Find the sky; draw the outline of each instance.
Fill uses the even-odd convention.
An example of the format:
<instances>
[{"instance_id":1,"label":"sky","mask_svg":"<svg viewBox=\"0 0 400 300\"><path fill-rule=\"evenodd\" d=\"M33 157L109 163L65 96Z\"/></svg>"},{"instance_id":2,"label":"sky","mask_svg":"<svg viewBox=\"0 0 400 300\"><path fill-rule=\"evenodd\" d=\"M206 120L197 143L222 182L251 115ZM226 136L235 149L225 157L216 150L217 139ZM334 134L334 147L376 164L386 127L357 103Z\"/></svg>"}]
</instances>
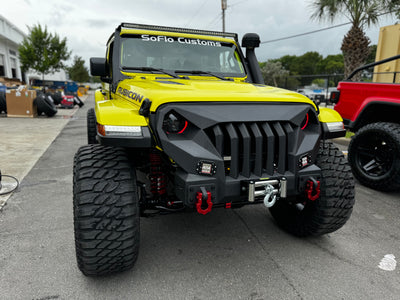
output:
<instances>
[{"instance_id":1,"label":"sky","mask_svg":"<svg viewBox=\"0 0 400 300\"><path fill-rule=\"evenodd\" d=\"M0 14L28 35L28 27L36 24L47 25L47 29L52 33L56 33L62 38L67 37L67 46L72 52L69 64L72 64L72 58L77 55L83 58L88 67L90 57L105 57L105 45L109 37L120 23L125 22L222 31L221 0L79 0L0 0ZM309 19L313 12L311 5L312 0L227 0L228 7L225 14L225 23L226 31L238 33L240 41L243 35L248 32L259 33L262 42L312 31L331 26L348 22L344 17L337 19L333 24ZM301 55L309 51L316 51L324 56L341 53L340 48L343 37L350 28L350 25L344 26L313 34L276 42L262 44L256 52L259 62L288 55ZM378 41L380 27L395 24L396 17L382 17L378 26L373 26L365 31L370 40L375 45Z\"/></svg>"}]
</instances>

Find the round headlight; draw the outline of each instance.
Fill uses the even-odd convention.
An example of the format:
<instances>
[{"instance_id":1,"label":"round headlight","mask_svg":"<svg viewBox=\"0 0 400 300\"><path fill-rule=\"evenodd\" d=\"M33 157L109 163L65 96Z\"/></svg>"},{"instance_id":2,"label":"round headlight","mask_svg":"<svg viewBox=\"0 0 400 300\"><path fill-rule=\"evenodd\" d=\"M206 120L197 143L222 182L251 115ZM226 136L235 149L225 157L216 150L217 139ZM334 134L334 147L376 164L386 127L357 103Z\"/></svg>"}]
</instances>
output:
<instances>
[{"instance_id":1,"label":"round headlight","mask_svg":"<svg viewBox=\"0 0 400 300\"><path fill-rule=\"evenodd\" d=\"M163 127L164 131L168 134L181 134L186 130L188 123L189 122L179 115L175 113L170 113L166 115L163 123Z\"/></svg>"}]
</instances>

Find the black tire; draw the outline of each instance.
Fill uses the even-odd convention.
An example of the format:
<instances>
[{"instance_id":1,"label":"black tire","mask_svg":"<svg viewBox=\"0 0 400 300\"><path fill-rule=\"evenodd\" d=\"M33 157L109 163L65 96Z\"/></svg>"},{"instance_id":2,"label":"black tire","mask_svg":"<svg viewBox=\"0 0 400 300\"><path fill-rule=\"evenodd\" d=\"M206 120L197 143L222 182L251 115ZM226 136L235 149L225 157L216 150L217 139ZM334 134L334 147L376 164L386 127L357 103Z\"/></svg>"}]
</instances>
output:
<instances>
[{"instance_id":1,"label":"black tire","mask_svg":"<svg viewBox=\"0 0 400 300\"><path fill-rule=\"evenodd\" d=\"M61 104L62 100L62 95L60 91L56 91L53 95L54 104L57 105Z\"/></svg>"},{"instance_id":2,"label":"black tire","mask_svg":"<svg viewBox=\"0 0 400 300\"><path fill-rule=\"evenodd\" d=\"M45 113L48 117L52 117L53 116L57 113L57 109L52 100L48 97L42 93L38 93L36 99L37 109L39 117L42 113Z\"/></svg>"},{"instance_id":3,"label":"black tire","mask_svg":"<svg viewBox=\"0 0 400 300\"><path fill-rule=\"evenodd\" d=\"M127 155L123 149L98 145L87 145L80 148L74 157L73 190L74 225L77 265L85 276L99 276L123 271L133 267L138 255L139 248L140 226L139 203L136 184L135 173L128 160Z\"/></svg>"},{"instance_id":4,"label":"black tire","mask_svg":"<svg viewBox=\"0 0 400 300\"><path fill-rule=\"evenodd\" d=\"M41 116L43 112L44 107L43 103L45 96L43 93L39 92L37 92L37 95L34 101L36 104L37 108L37 112L38 116Z\"/></svg>"},{"instance_id":5,"label":"black tire","mask_svg":"<svg viewBox=\"0 0 400 300\"><path fill-rule=\"evenodd\" d=\"M48 92L44 94L46 95L45 96L48 100L49 101L54 104L55 102L54 103L53 93Z\"/></svg>"},{"instance_id":6,"label":"black tire","mask_svg":"<svg viewBox=\"0 0 400 300\"><path fill-rule=\"evenodd\" d=\"M354 202L354 181L349 167L341 151L330 142L321 142L320 147L316 161L316 165L321 168L321 175L320 194L319 198L314 201L308 200L305 195L301 195L289 201L283 199L276 202L274 206L270 208L270 212L277 222L283 229L292 234L300 237L311 236L317 236L333 232L341 228L347 221L351 215Z\"/></svg>"},{"instance_id":7,"label":"black tire","mask_svg":"<svg viewBox=\"0 0 400 300\"><path fill-rule=\"evenodd\" d=\"M92 108L90 108L87 112L87 134L88 144L98 144L98 142L96 138L97 134L97 123L95 114L95 110Z\"/></svg>"},{"instance_id":8,"label":"black tire","mask_svg":"<svg viewBox=\"0 0 400 300\"><path fill-rule=\"evenodd\" d=\"M0 113L4 112L7 113L6 96L4 91L0 91Z\"/></svg>"},{"instance_id":9,"label":"black tire","mask_svg":"<svg viewBox=\"0 0 400 300\"><path fill-rule=\"evenodd\" d=\"M373 189L385 191L400 190L400 124L381 122L367 125L361 128L353 137L349 145L348 153L348 157L354 176L362 184Z\"/></svg>"},{"instance_id":10,"label":"black tire","mask_svg":"<svg viewBox=\"0 0 400 300\"><path fill-rule=\"evenodd\" d=\"M85 104L83 102L79 97L75 96L74 97L74 103L80 107L81 107Z\"/></svg>"}]
</instances>

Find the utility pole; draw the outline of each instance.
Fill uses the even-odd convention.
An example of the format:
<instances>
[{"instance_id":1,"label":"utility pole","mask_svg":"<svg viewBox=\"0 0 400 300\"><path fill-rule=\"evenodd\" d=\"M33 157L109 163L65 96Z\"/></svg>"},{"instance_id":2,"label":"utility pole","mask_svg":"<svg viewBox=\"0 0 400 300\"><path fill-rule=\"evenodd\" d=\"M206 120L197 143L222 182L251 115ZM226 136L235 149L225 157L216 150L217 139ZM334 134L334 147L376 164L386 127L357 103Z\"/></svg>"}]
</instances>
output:
<instances>
[{"instance_id":1,"label":"utility pole","mask_svg":"<svg viewBox=\"0 0 400 300\"><path fill-rule=\"evenodd\" d=\"M225 32L225 11L227 8L227 0L221 0L222 16L222 31Z\"/></svg>"}]
</instances>

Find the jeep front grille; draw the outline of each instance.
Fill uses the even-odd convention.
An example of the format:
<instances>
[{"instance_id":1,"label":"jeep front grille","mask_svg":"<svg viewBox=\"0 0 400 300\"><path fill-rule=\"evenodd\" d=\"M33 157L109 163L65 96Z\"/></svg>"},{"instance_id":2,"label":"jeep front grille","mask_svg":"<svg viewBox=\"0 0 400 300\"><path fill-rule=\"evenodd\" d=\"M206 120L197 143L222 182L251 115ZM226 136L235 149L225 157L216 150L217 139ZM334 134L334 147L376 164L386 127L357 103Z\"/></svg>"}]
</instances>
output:
<instances>
[{"instance_id":1,"label":"jeep front grille","mask_svg":"<svg viewBox=\"0 0 400 300\"><path fill-rule=\"evenodd\" d=\"M272 176L276 172L284 174L287 169L288 163L288 154L293 150L293 138L295 127L289 122L256 122L252 123L222 123L214 126L206 130L208 136L223 159L226 175L236 178L240 175L248 178L252 173L260 177L264 172Z\"/></svg>"}]
</instances>

